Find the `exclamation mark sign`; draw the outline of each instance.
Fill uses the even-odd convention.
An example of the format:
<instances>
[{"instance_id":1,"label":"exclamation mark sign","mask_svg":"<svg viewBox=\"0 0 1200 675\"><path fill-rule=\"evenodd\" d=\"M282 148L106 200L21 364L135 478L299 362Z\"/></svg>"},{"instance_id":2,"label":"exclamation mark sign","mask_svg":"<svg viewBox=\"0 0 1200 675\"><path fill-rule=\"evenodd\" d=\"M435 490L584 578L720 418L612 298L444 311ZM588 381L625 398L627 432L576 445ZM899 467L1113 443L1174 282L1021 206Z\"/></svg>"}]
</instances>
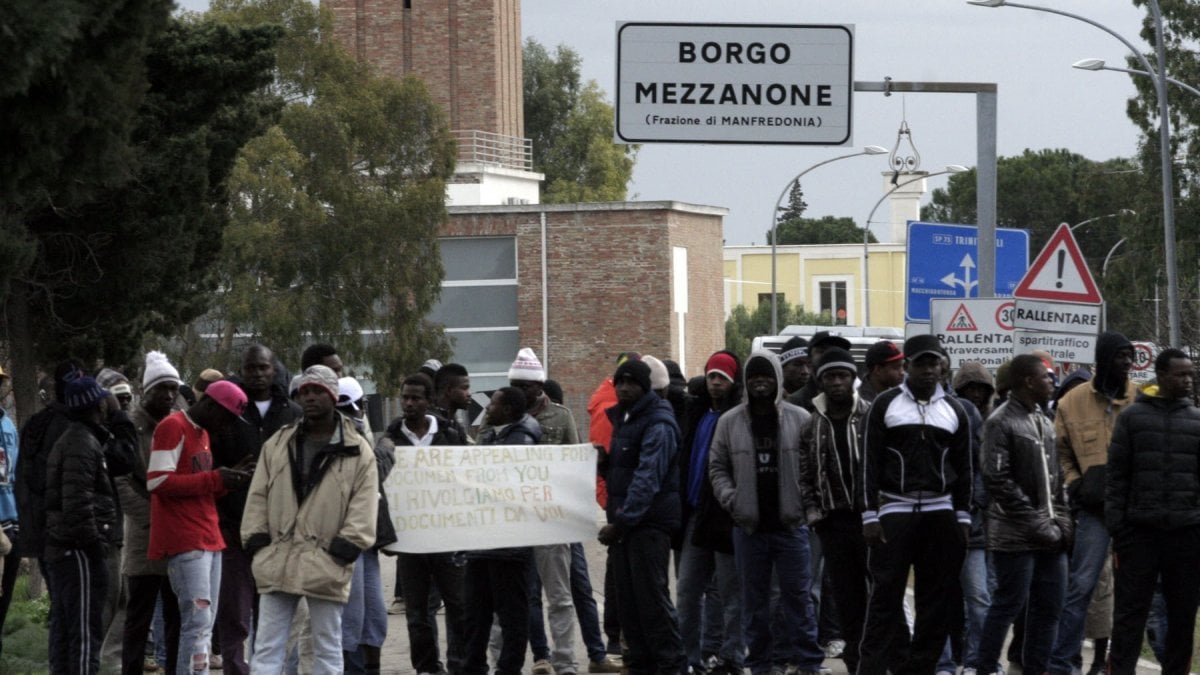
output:
<instances>
[{"instance_id":1,"label":"exclamation mark sign","mask_svg":"<svg viewBox=\"0 0 1200 675\"><path fill-rule=\"evenodd\" d=\"M1066 252L1065 250L1059 250L1057 253L1057 275L1056 288L1063 288L1063 283L1062 279L1063 275L1065 262Z\"/></svg>"}]
</instances>

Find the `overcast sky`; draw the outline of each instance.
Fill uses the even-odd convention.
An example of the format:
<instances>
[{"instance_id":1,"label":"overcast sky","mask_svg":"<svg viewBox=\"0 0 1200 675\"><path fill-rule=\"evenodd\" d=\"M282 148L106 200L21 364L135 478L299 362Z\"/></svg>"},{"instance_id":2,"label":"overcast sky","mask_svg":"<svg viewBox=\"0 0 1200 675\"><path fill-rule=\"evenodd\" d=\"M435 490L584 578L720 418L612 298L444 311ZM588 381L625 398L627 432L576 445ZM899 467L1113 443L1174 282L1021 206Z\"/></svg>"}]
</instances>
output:
<instances>
[{"instance_id":1,"label":"overcast sky","mask_svg":"<svg viewBox=\"0 0 1200 675\"><path fill-rule=\"evenodd\" d=\"M1139 134L1125 114L1126 101L1134 91L1127 75L1109 72L1085 72L1070 68L1073 61L1092 56L1123 67L1127 50L1117 39L1087 24L1056 15L1015 8L981 8L956 0L656 0L522 0L523 33L552 48L562 42L581 54L585 79L596 79L612 99L615 88L616 23L622 21L853 24L855 81L992 82L998 84L998 151L1001 156L1019 154L1025 149L1066 148L1095 160L1133 155ZM642 146L628 196L636 200L672 200L727 207L726 243L764 243L775 200L794 175L813 164L853 150L838 147L647 144ZM853 103L853 147L873 144L893 148L901 121L907 119L924 170L935 172L950 164L976 165L975 96L967 94L899 94L856 93ZM882 193L888 156L850 158L812 171L802 182L810 216L849 216L861 225ZM1142 46L1139 34L1143 13L1128 0L1045 0L1046 6L1087 16ZM181 0L187 9L206 9L208 0ZM945 186L945 176L931 179L930 188Z\"/></svg>"}]
</instances>

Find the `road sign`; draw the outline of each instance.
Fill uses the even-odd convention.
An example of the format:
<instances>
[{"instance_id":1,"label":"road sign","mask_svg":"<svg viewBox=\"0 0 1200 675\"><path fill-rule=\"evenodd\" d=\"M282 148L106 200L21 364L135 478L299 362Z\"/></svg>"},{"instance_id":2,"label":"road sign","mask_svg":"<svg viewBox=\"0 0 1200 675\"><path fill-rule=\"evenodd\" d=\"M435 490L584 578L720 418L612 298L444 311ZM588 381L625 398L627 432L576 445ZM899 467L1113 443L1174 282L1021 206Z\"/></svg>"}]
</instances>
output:
<instances>
[{"instance_id":1,"label":"road sign","mask_svg":"<svg viewBox=\"0 0 1200 675\"><path fill-rule=\"evenodd\" d=\"M1070 228L1066 223L1061 223L1013 292L1014 297L1032 299L1093 304L1101 304L1102 298Z\"/></svg>"},{"instance_id":2,"label":"road sign","mask_svg":"<svg viewBox=\"0 0 1200 675\"><path fill-rule=\"evenodd\" d=\"M827 25L651 23L631 22L617 24L616 142L630 143L657 142L706 143L845 145L851 143L851 105L853 93L853 25Z\"/></svg>"},{"instance_id":3,"label":"road sign","mask_svg":"<svg viewBox=\"0 0 1200 675\"><path fill-rule=\"evenodd\" d=\"M1102 305L1089 305L1070 303L1042 301L1017 298L1014 315L1015 327L1019 329L1097 335L1102 327Z\"/></svg>"},{"instance_id":4,"label":"road sign","mask_svg":"<svg viewBox=\"0 0 1200 675\"><path fill-rule=\"evenodd\" d=\"M1134 349L1134 360L1129 375L1130 379L1136 382L1144 383L1154 379L1154 362L1158 353L1157 346L1151 342L1135 341L1133 345Z\"/></svg>"},{"instance_id":5,"label":"road sign","mask_svg":"<svg viewBox=\"0 0 1200 675\"><path fill-rule=\"evenodd\" d=\"M1012 314L1014 303L1012 299L1002 298L976 298L972 299L935 299L931 301L931 328L950 357L950 367L956 369L964 362L976 361L993 370L1013 356L1013 335Z\"/></svg>"},{"instance_id":6,"label":"road sign","mask_svg":"<svg viewBox=\"0 0 1200 675\"><path fill-rule=\"evenodd\" d=\"M906 322L905 327L905 340L917 335L924 335L931 334L931 323L927 322Z\"/></svg>"},{"instance_id":7,"label":"road sign","mask_svg":"<svg viewBox=\"0 0 1200 675\"><path fill-rule=\"evenodd\" d=\"M1022 330L1018 329L1014 333L1014 355L1025 354L1040 350L1048 352L1056 363L1062 362L1077 363L1091 363L1094 359L1098 335L1085 335L1066 333L1053 333Z\"/></svg>"},{"instance_id":8,"label":"road sign","mask_svg":"<svg viewBox=\"0 0 1200 675\"><path fill-rule=\"evenodd\" d=\"M978 258L976 226L914 222L910 222L908 231L906 273L906 320L927 322L930 318L930 300L936 298L954 298L979 297L976 269ZM998 297L1009 297L1028 268L1029 233L1024 230L1001 228L996 230L996 269L994 294Z\"/></svg>"}]
</instances>

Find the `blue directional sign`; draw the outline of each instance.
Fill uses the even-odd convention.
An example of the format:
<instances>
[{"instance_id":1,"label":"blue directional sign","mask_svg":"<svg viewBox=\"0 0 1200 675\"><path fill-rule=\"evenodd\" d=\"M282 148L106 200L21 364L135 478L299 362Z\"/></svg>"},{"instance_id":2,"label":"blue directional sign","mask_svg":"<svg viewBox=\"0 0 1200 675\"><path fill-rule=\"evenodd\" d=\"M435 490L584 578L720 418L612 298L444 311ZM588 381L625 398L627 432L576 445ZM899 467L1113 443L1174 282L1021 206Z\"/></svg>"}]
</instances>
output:
<instances>
[{"instance_id":1,"label":"blue directional sign","mask_svg":"<svg viewBox=\"0 0 1200 675\"><path fill-rule=\"evenodd\" d=\"M911 321L930 321L930 300L934 298L979 297L977 270L978 265L977 230L976 226L915 222L909 221L906 262L906 320ZM1029 236L1026 230L997 228L995 294L998 298L1010 296L1028 269L1029 249Z\"/></svg>"}]
</instances>

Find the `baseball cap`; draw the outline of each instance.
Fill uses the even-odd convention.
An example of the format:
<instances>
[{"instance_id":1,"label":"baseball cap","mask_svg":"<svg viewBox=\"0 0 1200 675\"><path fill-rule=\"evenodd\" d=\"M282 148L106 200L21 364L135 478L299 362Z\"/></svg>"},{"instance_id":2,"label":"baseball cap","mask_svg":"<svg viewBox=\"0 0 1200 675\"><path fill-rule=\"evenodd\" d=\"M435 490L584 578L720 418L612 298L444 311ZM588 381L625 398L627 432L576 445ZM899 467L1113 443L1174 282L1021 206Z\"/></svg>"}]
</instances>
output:
<instances>
[{"instance_id":1,"label":"baseball cap","mask_svg":"<svg viewBox=\"0 0 1200 675\"><path fill-rule=\"evenodd\" d=\"M833 346L849 351L852 346L848 339L838 335L834 334L829 331L819 331L813 335L809 343L809 350L820 348L824 349Z\"/></svg>"},{"instance_id":2,"label":"baseball cap","mask_svg":"<svg viewBox=\"0 0 1200 675\"><path fill-rule=\"evenodd\" d=\"M242 417L249 399L239 386L227 380L222 380L211 384L205 389L205 395L212 399L236 417Z\"/></svg>"},{"instance_id":3,"label":"baseball cap","mask_svg":"<svg viewBox=\"0 0 1200 675\"><path fill-rule=\"evenodd\" d=\"M882 340L872 345L867 351L865 357L865 364L868 368L889 363L903 359L904 355L896 345L891 340Z\"/></svg>"},{"instance_id":4,"label":"baseball cap","mask_svg":"<svg viewBox=\"0 0 1200 675\"><path fill-rule=\"evenodd\" d=\"M945 358L945 353L942 349L937 337L933 335L926 334L922 335L915 335L906 340L904 344L904 357L909 360L914 360L922 356L929 354L935 354L941 358Z\"/></svg>"}]
</instances>

